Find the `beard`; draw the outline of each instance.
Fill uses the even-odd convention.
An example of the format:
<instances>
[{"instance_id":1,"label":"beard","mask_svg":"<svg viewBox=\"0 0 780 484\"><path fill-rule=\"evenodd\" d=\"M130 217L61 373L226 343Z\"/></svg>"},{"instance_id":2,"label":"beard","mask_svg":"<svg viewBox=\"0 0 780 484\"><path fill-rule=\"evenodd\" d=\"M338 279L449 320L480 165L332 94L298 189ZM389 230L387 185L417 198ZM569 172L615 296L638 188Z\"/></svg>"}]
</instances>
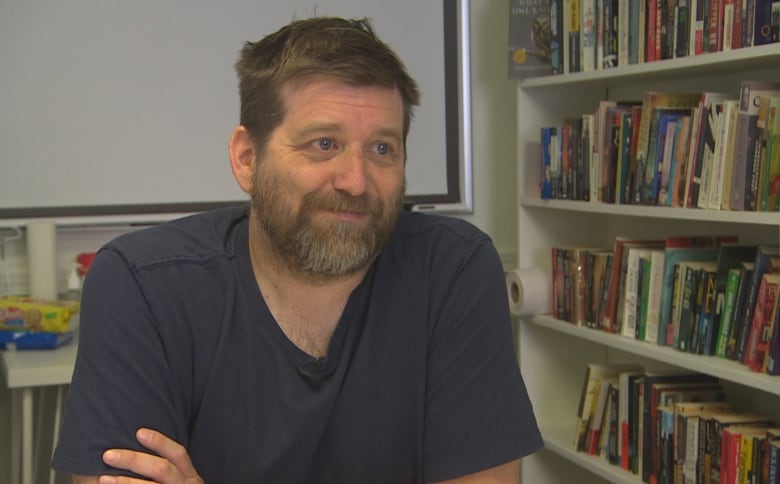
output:
<instances>
[{"instance_id":1,"label":"beard","mask_svg":"<svg viewBox=\"0 0 780 484\"><path fill-rule=\"evenodd\" d=\"M253 212L272 249L287 268L312 280L325 281L356 273L369 265L388 241L403 206L404 183L386 206L381 200L367 195L353 196L340 191L328 194L313 192L304 195L299 212L294 213L289 197L293 190L291 184L280 176L263 169L261 163L255 173L251 198ZM367 215L367 219L356 222L332 220L326 225L313 223L313 215L319 210L348 211Z\"/></svg>"}]
</instances>

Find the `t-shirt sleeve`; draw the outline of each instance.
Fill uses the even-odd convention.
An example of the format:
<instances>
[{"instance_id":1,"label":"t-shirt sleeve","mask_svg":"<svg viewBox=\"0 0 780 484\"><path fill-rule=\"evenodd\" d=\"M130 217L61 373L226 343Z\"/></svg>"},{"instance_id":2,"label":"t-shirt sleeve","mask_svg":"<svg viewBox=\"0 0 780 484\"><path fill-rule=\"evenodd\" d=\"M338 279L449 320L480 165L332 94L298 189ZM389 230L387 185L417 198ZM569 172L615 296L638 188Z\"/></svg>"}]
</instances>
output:
<instances>
[{"instance_id":1,"label":"t-shirt sleeve","mask_svg":"<svg viewBox=\"0 0 780 484\"><path fill-rule=\"evenodd\" d=\"M53 467L62 472L90 475L105 473L118 473L102 463L102 452L108 448L125 448L142 450L135 438L135 431L141 426L155 428L181 442L186 438L184 412L174 396L172 375L166 357L166 351L144 294L138 283L135 271L118 252L109 248L100 251L92 264L83 288L81 317L76 365L64 410L59 442L53 460Z\"/></svg>"},{"instance_id":2,"label":"t-shirt sleeve","mask_svg":"<svg viewBox=\"0 0 780 484\"><path fill-rule=\"evenodd\" d=\"M425 481L445 480L469 474L514 460L538 450L543 444L519 368L514 347L504 274L498 255L490 240L485 238L461 259L452 261L448 272L451 278L432 294L433 323L429 346L427 378L428 382L425 423Z\"/></svg>"}]
</instances>

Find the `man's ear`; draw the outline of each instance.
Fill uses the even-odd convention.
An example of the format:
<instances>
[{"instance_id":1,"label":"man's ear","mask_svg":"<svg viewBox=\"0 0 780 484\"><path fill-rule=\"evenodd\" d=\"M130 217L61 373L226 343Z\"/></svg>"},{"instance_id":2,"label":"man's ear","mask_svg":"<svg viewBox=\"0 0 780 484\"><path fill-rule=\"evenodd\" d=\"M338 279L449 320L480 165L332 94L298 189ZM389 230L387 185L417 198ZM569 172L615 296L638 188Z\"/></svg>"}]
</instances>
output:
<instances>
[{"instance_id":1,"label":"man's ear","mask_svg":"<svg viewBox=\"0 0 780 484\"><path fill-rule=\"evenodd\" d=\"M230 139L228 149L231 167L235 179L242 190L247 193L251 192L253 181L253 175L255 168L255 147L254 142L250 134L243 125L239 125L234 131Z\"/></svg>"}]
</instances>

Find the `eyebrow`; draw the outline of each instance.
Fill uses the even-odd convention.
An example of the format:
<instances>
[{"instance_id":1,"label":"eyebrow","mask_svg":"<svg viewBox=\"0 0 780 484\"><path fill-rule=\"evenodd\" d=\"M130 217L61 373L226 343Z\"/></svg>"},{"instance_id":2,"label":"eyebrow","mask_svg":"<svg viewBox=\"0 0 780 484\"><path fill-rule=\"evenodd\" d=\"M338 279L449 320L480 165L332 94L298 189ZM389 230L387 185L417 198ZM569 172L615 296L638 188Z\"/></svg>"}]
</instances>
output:
<instances>
[{"instance_id":1,"label":"eyebrow","mask_svg":"<svg viewBox=\"0 0 780 484\"><path fill-rule=\"evenodd\" d=\"M306 126L296 134L300 137L305 138L314 134L323 132L328 133L343 131L341 127L338 123L320 122L315 122ZM374 132L372 136L378 136L384 138L390 138L400 145L402 144L402 136L397 130L390 128L381 128Z\"/></svg>"}]
</instances>

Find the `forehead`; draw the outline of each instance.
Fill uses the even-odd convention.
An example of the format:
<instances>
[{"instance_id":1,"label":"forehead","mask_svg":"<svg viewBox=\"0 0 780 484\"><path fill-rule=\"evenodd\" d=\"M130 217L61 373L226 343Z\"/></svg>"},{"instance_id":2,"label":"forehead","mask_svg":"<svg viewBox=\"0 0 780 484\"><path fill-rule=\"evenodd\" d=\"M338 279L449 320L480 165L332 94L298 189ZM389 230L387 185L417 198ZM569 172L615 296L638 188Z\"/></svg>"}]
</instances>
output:
<instances>
[{"instance_id":1,"label":"forehead","mask_svg":"<svg viewBox=\"0 0 780 484\"><path fill-rule=\"evenodd\" d=\"M300 118L304 120L319 116L332 116L342 114L352 117L366 117L383 119L387 122L403 122L403 102L399 89L376 85L364 86L352 85L335 79L316 77L287 82L282 88L281 95L285 111L285 118Z\"/></svg>"}]
</instances>

